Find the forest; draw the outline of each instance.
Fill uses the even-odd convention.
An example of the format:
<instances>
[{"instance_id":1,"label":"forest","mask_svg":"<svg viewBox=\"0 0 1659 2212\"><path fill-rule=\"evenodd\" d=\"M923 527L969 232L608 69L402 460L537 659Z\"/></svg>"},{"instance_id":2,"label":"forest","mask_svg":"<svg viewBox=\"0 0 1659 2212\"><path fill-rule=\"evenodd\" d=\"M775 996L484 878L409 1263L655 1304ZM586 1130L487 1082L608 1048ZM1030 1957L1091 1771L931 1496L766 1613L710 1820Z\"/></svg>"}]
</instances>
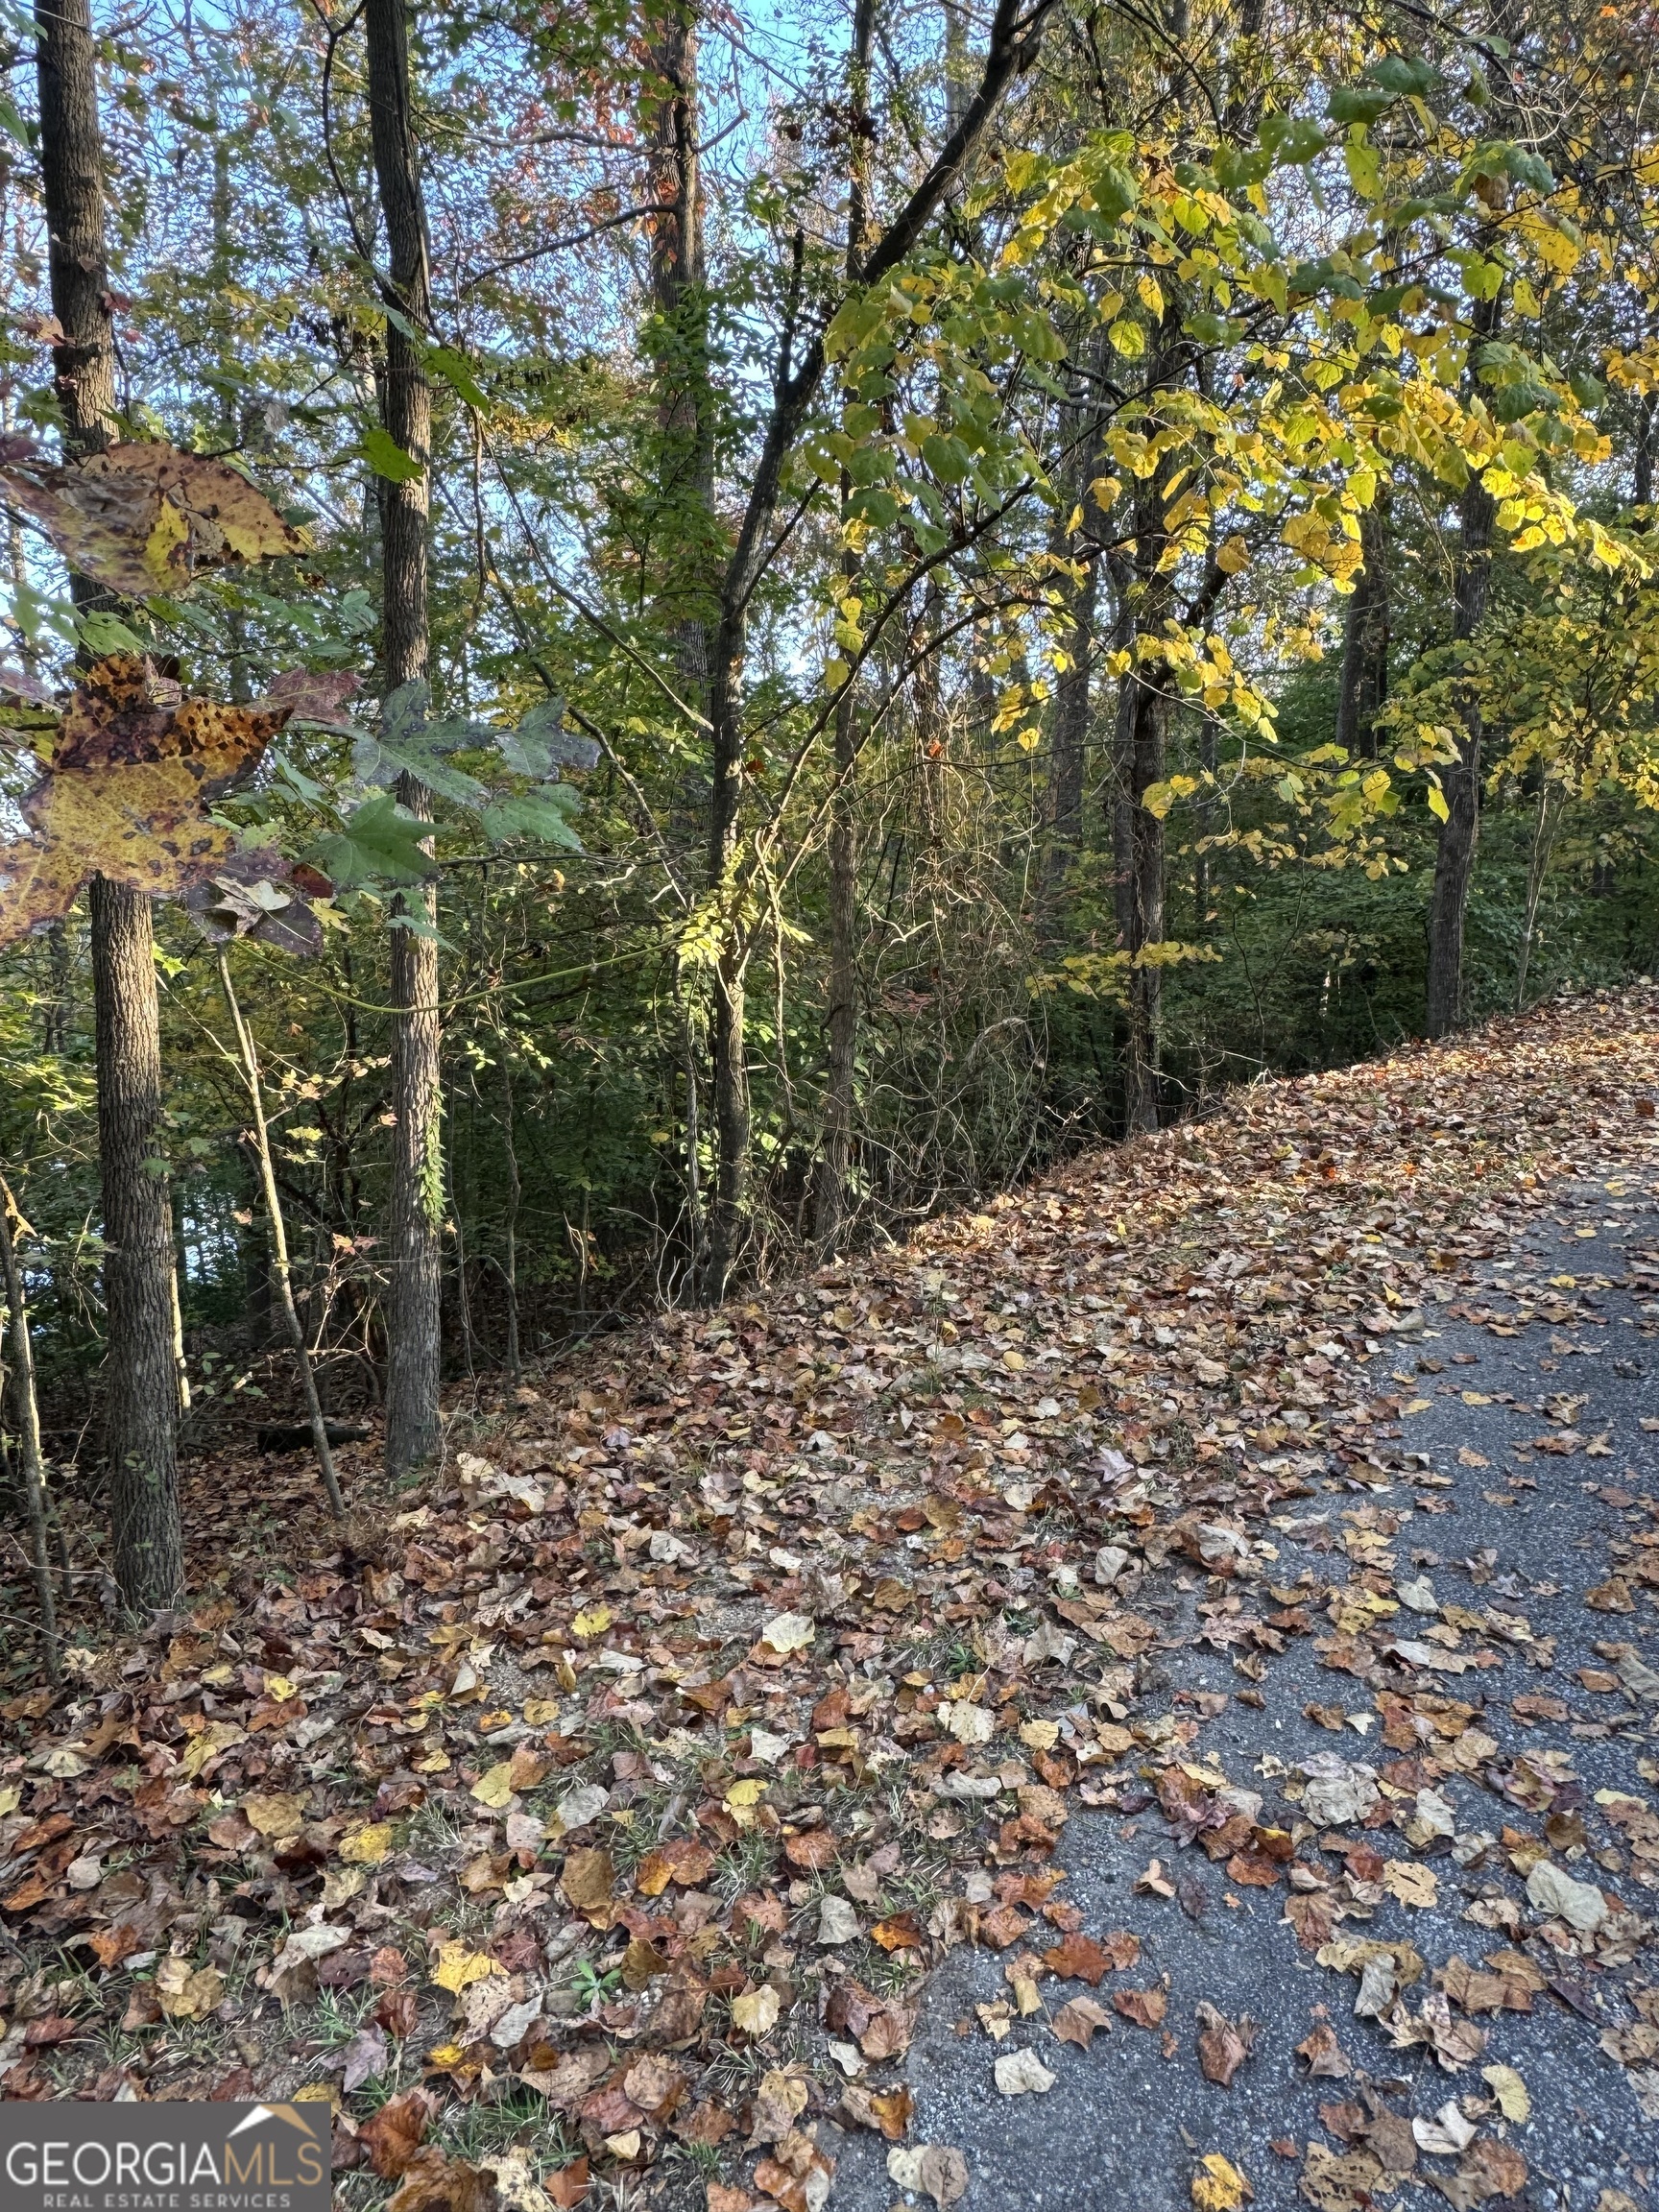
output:
<instances>
[{"instance_id":1,"label":"forest","mask_svg":"<svg viewBox=\"0 0 1659 2212\"><path fill-rule=\"evenodd\" d=\"M0 0L0 2147L39 2127L247 2128L330 2164L341 2212L887 2212L1134 2201L1151 2212L1367 2212L1424 2185L1460 2212L1648 2212L1659 2092L1659 17L1636 0Z\"/></svg>"},{"instance_id":2,"label":"forest","mask_svg":"<svg viewBox=\"0 0 1659 2212\"><path fill-rule=\"evenodd\" d=\"M315 1432L324 1490L342 1502L325 1431L373 1428L394 1482L434 1461L446 1387L528 1370L645 1310L703 1306L877 1247L1079 1151L1206 1113L1230 1084L1341 1064L1651 967L1659 587L1650 540L1659 317L1647 15L1608 5L1085 7L1064 0L733 14L688 7L263 5L101 12L65 0L12 16L1 371L7 544L0 1118L12 1336L5 1471L44 1576L57 1482L97 1504L85 1574L108 1609L143 1614L182 1589L178 1466L275 1424Z\"/></svg>"}]
</instances>

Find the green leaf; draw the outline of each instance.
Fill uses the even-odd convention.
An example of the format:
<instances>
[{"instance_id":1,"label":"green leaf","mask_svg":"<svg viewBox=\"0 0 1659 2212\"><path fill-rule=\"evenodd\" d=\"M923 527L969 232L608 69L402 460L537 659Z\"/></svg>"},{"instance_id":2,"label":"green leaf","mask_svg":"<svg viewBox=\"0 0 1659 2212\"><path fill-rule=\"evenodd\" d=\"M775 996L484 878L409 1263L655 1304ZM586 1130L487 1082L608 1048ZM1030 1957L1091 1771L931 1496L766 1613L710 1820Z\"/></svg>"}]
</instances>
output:
<instances>
[{"instance_id":1,"label":"green leaf","mask_svg":"<svg viewBox=\"0 0 1659 2212\"><path fill-rule=\"evenodd\" d=\"M110 613L94 610L77 614L76 627L88 651L97 659L116 653L144 653L148 648L120 617Z\"/></svg>"},{"instance_id":2,"label":"green leaf","mask_svg":"<svg viewBox=\"0 0 1659 2212\"><path fill-rule=\"evenodd\" d=\"M922 456L927 467L941 483L952 485L963 482L973 466L973 458L961 441L954 437L934 433L926 436L922 442Z\"/></svg>"},{"instance_id":3,"label":"green leaf","mask_svg":"<svg viewBox=\"0 0 1659 2212\"><path fill-rule=\"evenodd\" d=\"M1429 62L1417 58L1408 59L1401 56L1386 56L1365 70L1366 79L1396 95L1425 97L1433 89L1437 82L1436 72Z\"/></svg>"},{"instance_id":4,"label":"green leaf","mask_svg":"<svg viewBox=\"0 0 1659 2212\"><path fill-rule=\"evenodd\" d=\"M400 447L385 429L375 424L366 429L360 442L360 450L373 471L386 480L396 483L414 481L423 473L422 465Z\"/></svg>"},{"instance_id":5,"label":"green leaf","mask_svg":"<svg viewBox=\"0 0 1659 2212\"><path fill-rule=\"evenodd\" d=\"M1331 87L1328 91L1328 108L1333 121L1345 125L1371 122L1386 110L1397 95L1386 87L1345 86Z\"/></svg>"},{"instance_id":6,"label":"green leaf","mask_svg":"<svg viewBox=\"0 0 1659 2212\"><path fill-rule=\"evenodd\" d=\"M363 781L389 785L406 773L425 787L464 807L477 807L488 796L487 787L476 779L452 766L434 747L416 739L394 745L364 732L353 744L353 769Z\"/></svg>"},{"instance_id":7,"label":"green leaf","mask_svg":"<svg viewBox=\"0 0 1659 2212\"><path fill-rule=\"evenodd\" d=\"M481 410L488 405L487 396L478 382L471 366L463 355L449 348L437 347L427 355L427 366L445 382L471 407Z\"/></svg>"},{"instance_id":8,"label":"green leaf","mask_svg":"<svg viewBox=\"0 0 1659 2212\"><path fill-rule=\"evenodd\" d=\"M389 792L376 793L357 807L339 831L325 834L309 850L304 857L330 878L339 891L379 884L406 885L423 880L435 871L431 857L421 850L421 839L430 834L430 827L397 804Z\"/></svg>"},{"instance_id":9,"label":"green leaf","mask_svg":"<svg viewBox=\"0 0 1659 2212\"><path fill-rule=\"evenodd\" d=\"M483 809L482 822L487 838L495 845L520 836L571 851L582 851L581 843L567 817L581 804L571 787L558 783L531 793L498 799Z\"/></svg>"},{"instance_id":10,"label":"green leaf","mask_svg":"<svg viewBox=\"0 0 1659 2212\"><path fill-rule=\"evenodd\" d=\"M1310 118L1273 113L1263 118L1259 133L1262 145L1271 154L1277 164L1297 165L1310 161L1324 150L1327 142L1324 130Z\"/></svg>"}]
</instances>

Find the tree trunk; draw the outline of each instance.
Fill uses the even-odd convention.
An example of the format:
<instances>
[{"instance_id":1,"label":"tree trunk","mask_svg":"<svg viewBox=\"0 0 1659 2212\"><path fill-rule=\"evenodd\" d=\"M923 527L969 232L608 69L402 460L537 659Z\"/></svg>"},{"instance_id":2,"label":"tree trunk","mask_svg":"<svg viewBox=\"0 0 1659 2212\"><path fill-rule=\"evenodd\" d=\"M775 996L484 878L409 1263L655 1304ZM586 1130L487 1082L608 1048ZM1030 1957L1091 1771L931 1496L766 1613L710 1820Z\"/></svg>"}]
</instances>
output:
<instances>
[{"instance_id":1,"label":"tree trunk","mask_svg":"<svg viewBox=\"0 0 1659 2212\"><path fill-rule=\"evenodd\" d=\"M1128 1048L1126 1077L1126 1118L1130 1133L1150 1132L1159 1126L1158 1082L1160 1055L1161 967L1139 957L1165 938L1165 824L1143 805L1146 790L1165 778L1171 698L1167 670L1160 664L1143 668L1135 686L1128 763L1131 826L1128 950L1138 958L1128 977Z\"/></svg>"},{"instance_id":2,"label":"tree trunk","mask_svg":"<svg viewBox=\"0 0 1659 2212\"><path fill-rule=\"evenodd\" d=\"M829 838L830 945L824 1130L816 1190L814 1231L821 1250L828 1257L838 1243L846 1206L848 1176L852 1159L858 1022L856 774L858 748L855 695L851 685L838 700L834 721L833 760L834 783ZM850 283L855 279L862 259L867 201L869 75L876 0L857 0L850 60L850 159L846 267ZM842 555L843 595L855 591L861 563L850 546ZM839 491L844 520L854 487L844 470Z\"/></svg>"},{"instance_id":3,"label":"tree trunk","mask_svg":"<svg viewBox=\"0 0 1659 2212\"><path fill-rule=\"evenodd\" d=\"M159 1144L160 1091L159 1022L149 900L143 893L94 878L90 897L107 1319L107 1436L116 1579L125 1604L136 1613L170 1603L183 1581L176 1473L177 1383L172 1352L173 1265L170 1210ZM36 12L41 177L48 229L51 303L65 339L53 351L54 384L67 454L102 451L111 441L115 392L115 355L105 232L103 159L94 45L88 0L40 0ZM70 575L71 594L82 613L114 604L109 595L82 575Z\"/></svg>"},{"instance_id":4,"label":"tree trunk","mask_svg":"<svg viewBox=\"0 0 1659 2212\"><path fill-rule=\"evenodd\" d=\"M1390 620L1386 492L1380 489L1372 506L1361 516L1360 532L1363 565L1346 605L1334 737L1351 757L1377 757L1375 719L1386 697Z\"/></svg>"},{"instance_id":5,"label":"tree trunk","mask_svg":"<svg viewBox=\"0 0 1659 2212\"><path fill-rule=\"evenodd\" d=\"M700 157L699 37L696 14L688 8L670 15L653 51L652 64L665 88L656 107L651 148L651 182L660 212L653 218L650 268L662 465L661 475L665 528L670 538L663 595L682 685L692 703L704 707L709 685L709 629L718 584L714 533L714 413L709 373Z\"/></svg>"},{"instance_id":6,"label":"tree trunk","mask_svg":"<svg viewBox=\"0 0 1659 2212\"><path fill-rule=\"evenodd\" d=\"M177 1397L172 1318L173 1253L171 1214L159 1142L162 1103L160 1042L149 900L99 878L91 883L90 903L105 1250L104 1292L107 1314L106 1411L115 1575L122 1599L136 1613L171 1604L182 1585L183 1572L175 1461Z\"/></svg>"},{"instance_id":7,"label":"tree trunk","mask_svg":"<svg viewBox=\"0 0 1659 2212\"><path fill-rule=\"evenodd\" d=\"M502 1101L502 1138L507 1177L503 1231L504 1259L502 1268L506 1299L507 1364L510 1377L516 1384L522 1378L517 1262L517 1223L522 1190L516 1140L516 1109L511 1053L511 1047L504 1032L497 1028Z\"/></svg>"},{"instance_id":8,"label":"tree trunk","mask_svg":"<svg viewBox=\"0 0 1659 2212\"><path fill-rule=\"evenodd\" d=\"M1440 772L1448 812L1440 828L1430 916L1425 1027L1430 1038L1445 1037L1457 1026L1461 1014L1465 915L1478 838L1481 769L1482 717L1478 699L1471 693L1464 698L1462 733L1456 760ZM1495 503L1478 478L1471 477L1460 500L1460 539L1455 582L1454 640L1463 643L1473 639L1484 616L1488 598Z\"/></svg>"},{"instance_id":9,"label":"tree trunk","mask_svg":"<svg viewBox=\"0 0 1659 2212\"><path fill-rule=\"evenodd\" d=\"M441 1047L435 890L425 887L396 902L390 956L390 986L395 1017L392 1062L394 1133L388 1258L386 1468L395 1478L418 1469L435 1457L440 1438L443 1215ZM380 398L383 427L421 471L404 483L377 479L382 542L382 665L386 691L428 674L428 527L431 405L421 346L388 321ZM414 136L404 0L365 0L373 153L389 250L389 290L399 316L421 333L430 327L431 302L426 224ZM406 774L396 786L398 802L424 819L430 810L426 789Z\"/></svg>"}]
</instances>

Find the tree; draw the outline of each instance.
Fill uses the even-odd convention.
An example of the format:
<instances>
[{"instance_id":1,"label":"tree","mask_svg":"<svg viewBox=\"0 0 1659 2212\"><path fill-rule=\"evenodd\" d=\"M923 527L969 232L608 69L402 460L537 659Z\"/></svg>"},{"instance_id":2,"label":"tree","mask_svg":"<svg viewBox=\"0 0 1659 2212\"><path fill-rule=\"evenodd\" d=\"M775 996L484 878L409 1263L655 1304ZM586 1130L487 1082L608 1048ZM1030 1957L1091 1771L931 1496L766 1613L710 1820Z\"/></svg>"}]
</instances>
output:
<instances>
[{"instance_id":1,"label":"tree","mask_svg":"<svg viewBox=\"0 0 1659 2212\"><path fill-rule=\"evenodd\" d=\"M170 1604L184 1579L176 1465L178 1385L173 1335L175 1245L161 1130L162 1099L160 1033L150 903L144 892L98 878L90 894L107 1325L106 1431L115 1578L125 1604L135 1613ZM48 229L51 299L63 340L54 347L54 384L65 451L75 456L102 452L114 437L115 354L104 216L104 164L89 0L40 0L36 11L41 176ZM80 614L94 616L114 605L110 595L83 574L71 574L72 600Z\"/></svg>"},{"instance_id":2,"label":"tree","mask_svg":"<svg viewBox=\"0 0 1659 2212\"><path fill-rule=\"evenodd\" d=\"M388 246L387 318L380 396L382 429L410 466L377 476L382 553L381 674L387 694L426 677L429 660L428 559L431 393L423 356L432 319L429 247L414 125L405 0L367 0L368 90L373 156ZM438 1451L442 1364L442 1276L444 1212L441 1046L436 892L429 886L399 896L393 917L390 996L398 1012L394 1032L392 1095L395 1125L387 1259L389 1271L385 1457L389 1473L401 1476L427 1463ZM398 804L424 816L429 796L414 775L404 775L397 785Z\"/></svg>"}]
</instances>

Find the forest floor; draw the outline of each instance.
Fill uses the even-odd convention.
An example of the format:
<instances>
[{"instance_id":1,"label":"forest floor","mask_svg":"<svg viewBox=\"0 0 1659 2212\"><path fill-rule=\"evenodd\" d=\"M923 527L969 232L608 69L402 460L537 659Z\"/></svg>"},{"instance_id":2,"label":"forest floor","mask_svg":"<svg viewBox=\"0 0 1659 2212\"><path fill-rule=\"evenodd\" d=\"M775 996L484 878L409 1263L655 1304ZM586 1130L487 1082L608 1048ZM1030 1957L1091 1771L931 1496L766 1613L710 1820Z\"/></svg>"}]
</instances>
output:
<instances>
[{"instance_id":1,"label":"forest floor","mask_svg":"<svg viewBox=\"0 0 1659 2212\"><path fill-rule=\"evenodd\" d=\"M1659 2103L1659 991L1575 1000L1387 1062L1232 1093L1211 1118L1098 1155L894 1249L712 1314L671 1315L451 1415L444 1469L397 1498L347 1453L356 1505L343 1543L299 1460L211 1462L190 1481L192 1603L135 1639L88 1634L57 1697L13 1649L0 1748L0 2092L14 2097L303 2099L332 2107L340 2204L424 2212L648 2204L713 2211L1078 2206L1131 2189L1147 2207L1361 2209L1375 2200L1649 2212Z\"/></svg>"}]
</instances>

